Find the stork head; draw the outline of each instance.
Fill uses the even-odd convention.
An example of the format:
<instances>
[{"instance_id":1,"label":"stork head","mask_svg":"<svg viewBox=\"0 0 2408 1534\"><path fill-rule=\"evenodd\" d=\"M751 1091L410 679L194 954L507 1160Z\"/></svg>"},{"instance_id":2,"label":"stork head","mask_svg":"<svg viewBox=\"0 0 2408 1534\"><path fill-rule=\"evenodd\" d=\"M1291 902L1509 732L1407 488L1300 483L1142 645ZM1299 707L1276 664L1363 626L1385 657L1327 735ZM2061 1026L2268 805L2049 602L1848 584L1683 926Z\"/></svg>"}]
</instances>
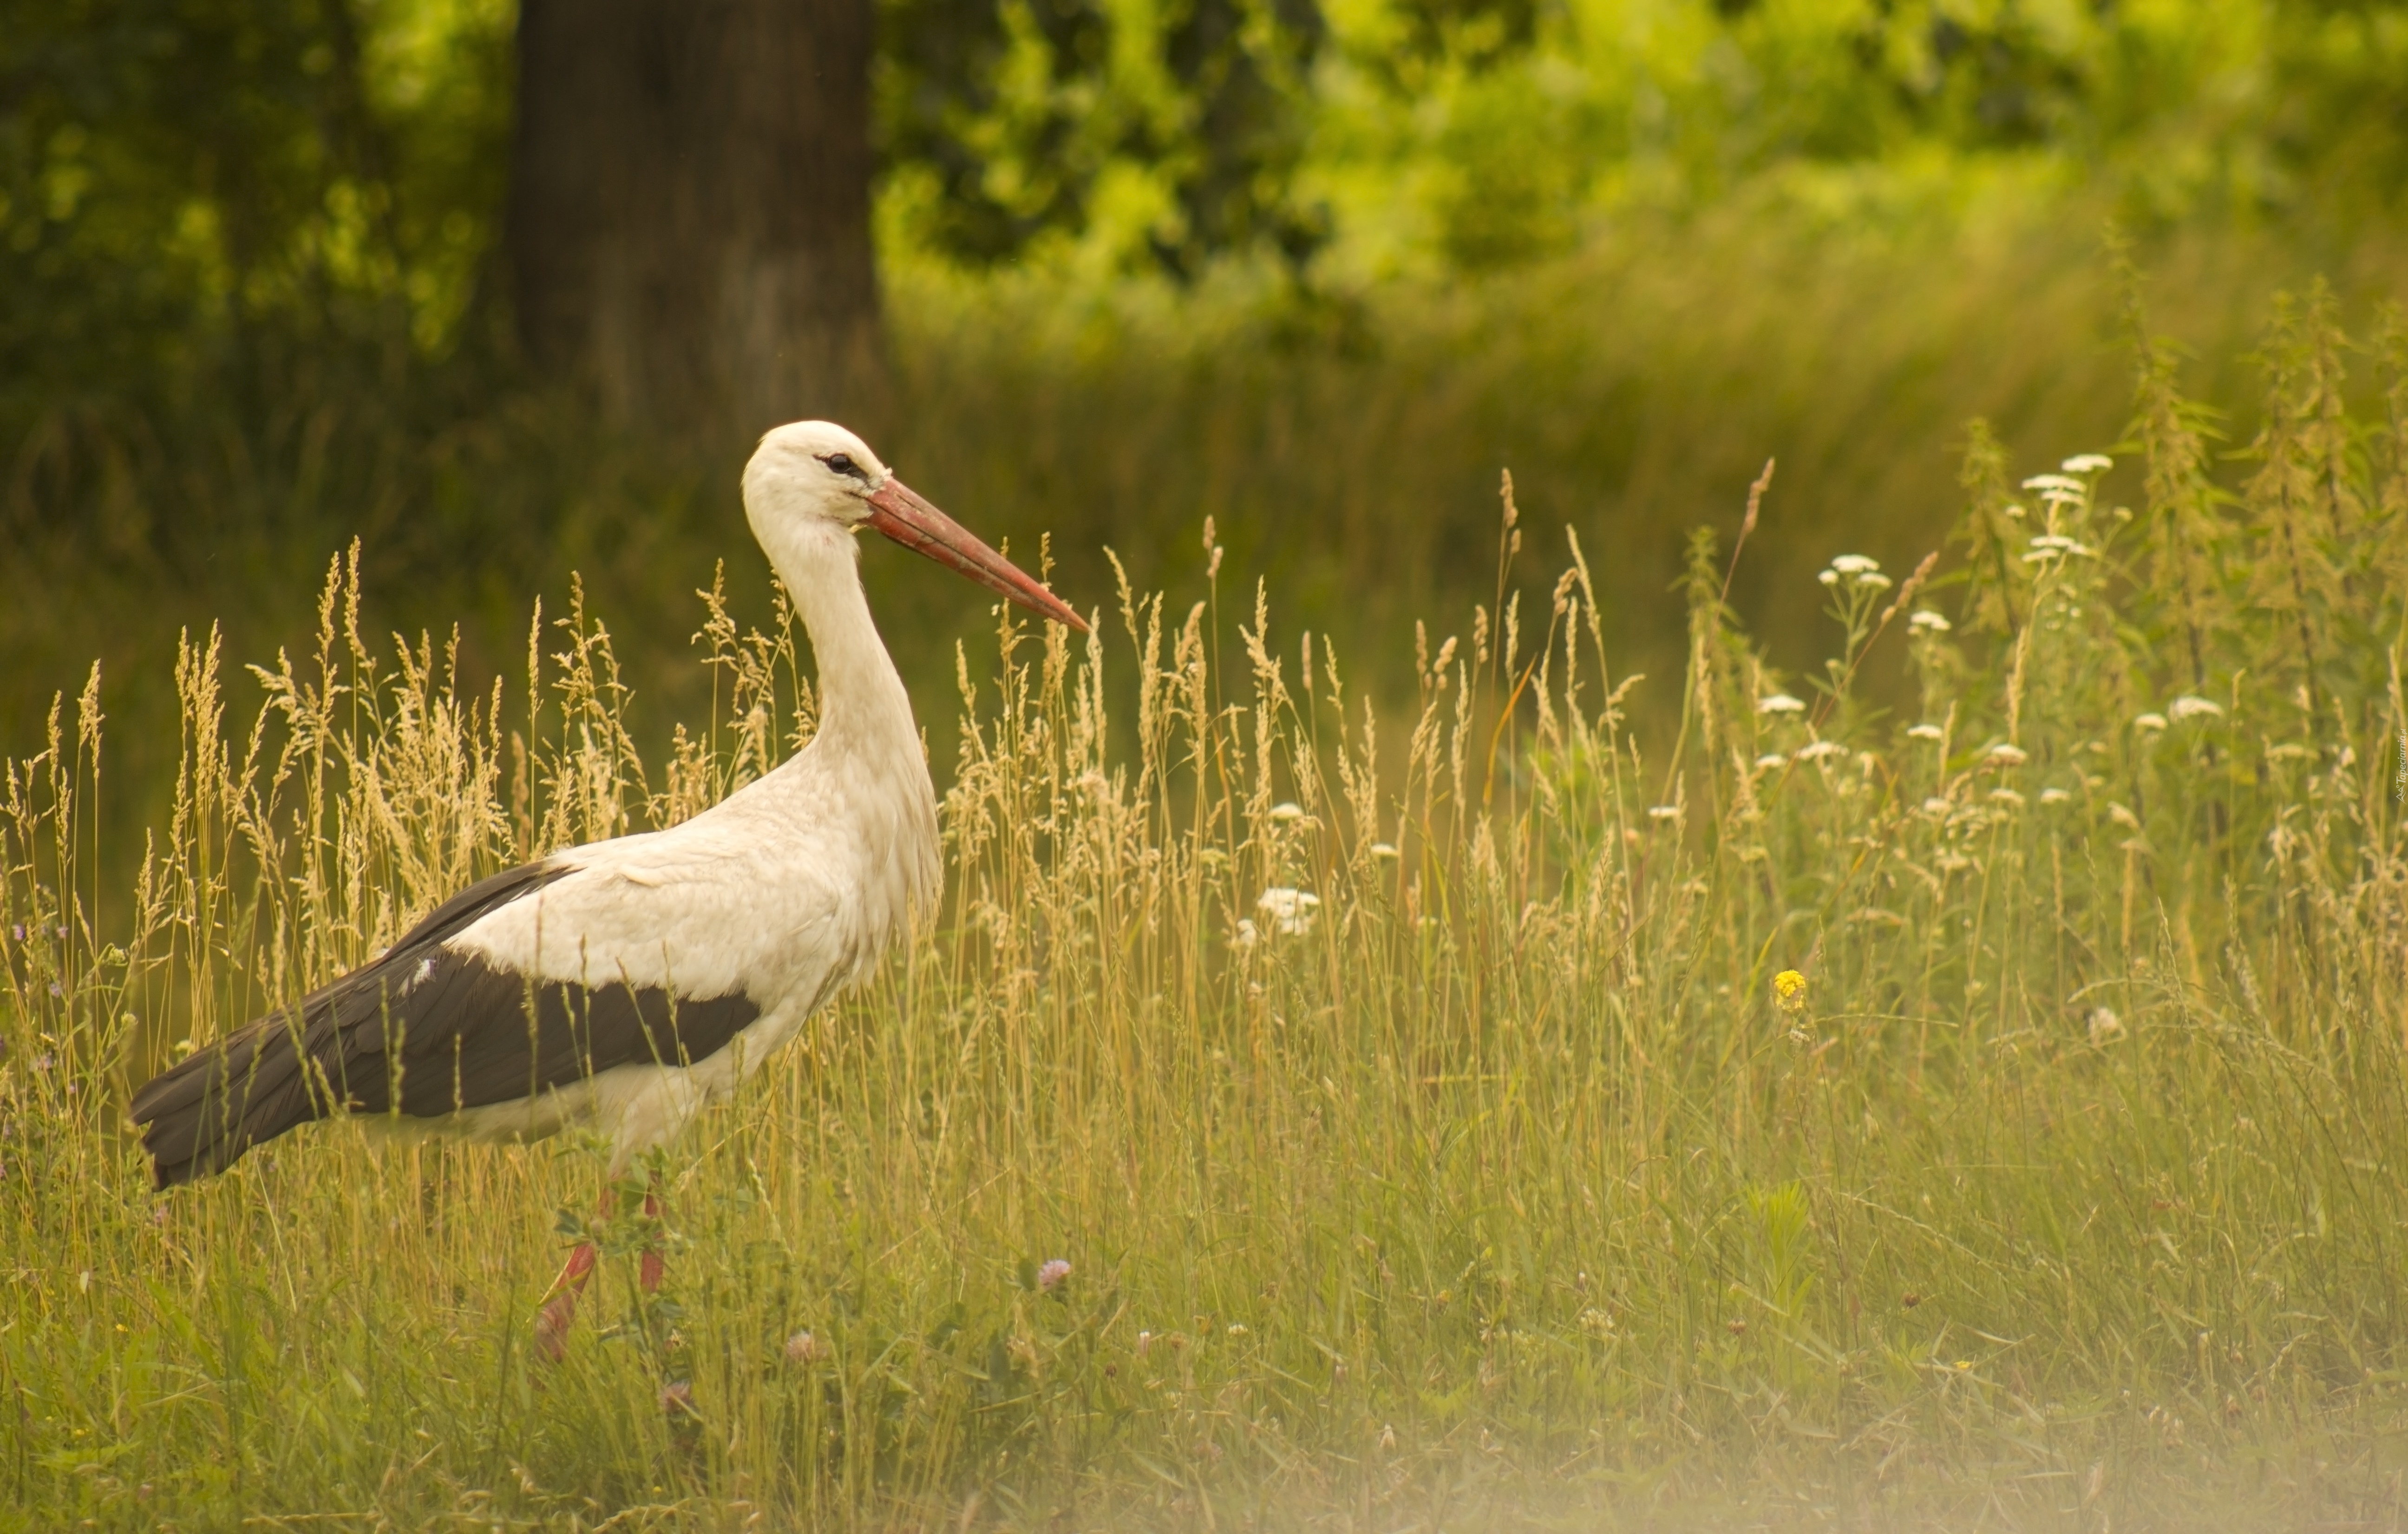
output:
<instances>
[{"instance_id":1,"label":"stork head","mask_svg":"<svg viewBox=\"0 0 2408 1534\"><path fill-rule=\"evenodd\" d=\"M1082 633L1088 627L1075 611L987 544L904 485L856 435L832 423L814 421L781 425L765 436L744 472L743 488L748 518L765 546L774 549L808 529L873 530L994 590L1025 609Z\"/></svg>"}]
</instances>

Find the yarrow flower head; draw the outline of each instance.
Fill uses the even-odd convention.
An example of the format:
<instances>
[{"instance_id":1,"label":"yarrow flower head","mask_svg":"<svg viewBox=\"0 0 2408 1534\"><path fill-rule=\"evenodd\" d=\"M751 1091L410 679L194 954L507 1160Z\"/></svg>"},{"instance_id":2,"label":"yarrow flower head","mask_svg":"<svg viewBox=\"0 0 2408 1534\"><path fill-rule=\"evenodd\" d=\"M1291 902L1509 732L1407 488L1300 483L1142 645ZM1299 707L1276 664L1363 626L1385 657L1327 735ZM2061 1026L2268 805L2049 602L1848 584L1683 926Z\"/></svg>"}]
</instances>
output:
<instances>
[{"instance_id":1,"label":"yarrow flower head","mask_svg":"<svg viewBox=\"0 0 2408 1534\"><path fill-rule=\"evenodd\" d=\"M1879 571L1878 561L1859 554L1847 553L1835 556L1830 562L1830 568L1842 575L1860 575Z\"/></svg>"},{"instance_id":2,"label":"yarrow flower head","mask_svg":"<svg viewBox=\"0 0 2408 1534\"><path fill-rule=\"evenodd\" d=\"M1791 714L1802 712L1806 706L1802 700L1784 693L1776 693L1759 698L1757 703L1758 712L1768 714Z\"/></svg>"},{"instance_id":3,"label":"yarrow flower head","mask_svg":"<svg viewBox=\"0 0 2408 1534\"><path fill-rule=\"evenodd\" d=\"M1778 1003L1783 1011L1793 1014L1802 1011L1806 1004L1807 978L1799 971L1793 968L1781 971L1774 977L1772 984Z\"/></svg>"},{"instance_id":4,"label":"yarrow flower head","mask_svg":"<svg viewBox=\"0 0 2408 1534\"><path fill-rule=\"evenodd\" d=\"M1928 609L1915 610L1909 618L1909 628L1919 633L1940 634L1949 632L1954 625L1942 614Z\"/></svg>"},{"instance_id":5,"label":"yarrow flower head","mask_svg":"<svg viewBox=\"0 0 2408 1534\"><path fill-rule=\"evenodd\" d=\"M2105 471L2113 467L2113 458L2096 452L2078 454L2064 460L2060 466L2065 473L2071 475L2081 475Z\"/></svg>"},{"instance_id":6,"label":"yarrow flower head","mask_svg":"<svg viewBox=\"0 0 2408 1534\"><path fill-rule=\"evenodd\" d=\"M1046 1261L1037 1269L1037 1282L1039 1291L1050 1294L1055 1292L1069 1279L1073 1266L1066 1259L1057 1257Z\"/></svg>"},{"instance_id":7,"label":"yarrow flower head","mask_svg":"<svg viewBox=\"0 0 2408 1534\"><path fill-rule=\"evenodd\" d=\"M1321 902L1320 897L1312 893L1286 887L1271 887L1262 891L1255 908L1268 918L1273 932L1281 936L1304 936L1312 930L1316 910Z\"/></svg>"},{"instance_id":8,"label":"yarrow flower head","mask_svg":"<svg viewBox=\"0 0 2408 1534\"><path fill-rule=\"evenodd\" d=\"M2170 704L2167 712L2171 719L2177 722L2198 717L2220 717L2226 712L2222 706L2203 697L2193 695L2186 695L2178 697Z\"/></svg>"},{"instance_id":9,"label":"yarrow flower head","mask_svg":"<svg viewBox=\"0 0 2408 1534\"><path fill-rule=\"evenodd\" d=\"M2147 731L2162 731L2168 727L2168 721L2165 715L2153 711L2148 711L2136 716L2134 723L2136 728Z\"/></svg>"},{"instance_id":10,"label":"yarrow flower head","mask_svg":"<svg viewBox=\"0 0 2408 1534\"><path fill-rule=\"evenodd\" d=\"M1911 738L1933 741L1943 739L1946 733L1942 726L1928 723L1920 723L1910 727L1907 733Z\"/></svg>"},{"instance_id":11,"label":"yarrow flower head","mask_svg":"<svg viewBox=\"0 0 2408 1534\"><path fill-rule=\"evenodd\" d=\"M2084 494L2086 488L2081 480L2061 473L2045 473L2030 477L2022 481L2022 488L2044 492L2056 491L2077 495Z\"/></svg>"}]
</instances>

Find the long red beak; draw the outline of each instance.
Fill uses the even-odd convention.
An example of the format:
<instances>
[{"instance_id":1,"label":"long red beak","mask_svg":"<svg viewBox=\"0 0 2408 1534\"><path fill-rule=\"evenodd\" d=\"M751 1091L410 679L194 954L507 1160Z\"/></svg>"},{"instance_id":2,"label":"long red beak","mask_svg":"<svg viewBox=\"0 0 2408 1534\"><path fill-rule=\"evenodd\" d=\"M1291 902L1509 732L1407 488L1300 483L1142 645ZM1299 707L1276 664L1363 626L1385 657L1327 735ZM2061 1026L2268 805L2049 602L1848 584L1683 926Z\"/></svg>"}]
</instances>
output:
<instances>
[{"instance_id":1,"label":"long red beak","mask_svg":"<svg viewBox=\"0 0 2408 1534\"><path fill-rule=\"evenodd\" d=\"M872 512L865 523L895 541L996 591L1019 606L1083 634L1090 629L1075 611L987 544L892 476L867 499Z\"/></svg>"}]
</instances>

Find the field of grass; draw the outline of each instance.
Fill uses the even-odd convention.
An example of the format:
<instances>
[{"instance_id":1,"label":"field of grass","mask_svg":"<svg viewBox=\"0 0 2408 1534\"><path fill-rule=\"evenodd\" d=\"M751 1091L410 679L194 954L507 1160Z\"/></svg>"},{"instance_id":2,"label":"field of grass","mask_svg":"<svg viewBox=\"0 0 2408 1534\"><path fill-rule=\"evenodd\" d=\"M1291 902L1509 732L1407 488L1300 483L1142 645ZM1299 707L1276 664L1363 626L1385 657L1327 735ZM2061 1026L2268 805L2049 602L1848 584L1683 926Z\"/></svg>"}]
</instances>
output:
<instances>
[{"instance_id":1,"label":"field of grass","mask_svg":"<svg viewBox=\"0 0 2408 1534\"><path fill-rule=\"evenodd\" d=\"M1607 643L1598 550L1502 520L1494 595L1460 621L1391 634L1305 632L1225 568L1194 608L1121 588L1090 642L1013 629L961 665L956 724L922 690L931 752L947 763L948 902L937 925L665 1158L669 1285L638 1303L634 1218L603 1226L604 1282L563 1365L531 1355L528 1322L601 1175L593 1146L380 1149L356 1125L303 1130L208 1184L154 1196L121 1117L127 1090L161 1061L368 955L460 882L545 848L688 815L789 751L810 728L807 649L706 609L711 708L651 759L627 728L610 638L585 610L541 617L517 679L463 689L442 648L389 650L360 631L348 573L328 584L315 649L244 672L200 638L177 655L181 768L133 882L102 806L115 781L97 704L64 704L42 750L7 766L0 841L0 1527L743 1528L1728 1527L2397 1527L2407 1515L2408 866L2401 663L2408 583L2408 358L2395 328L2366 365L2315 298L2280 311L2263 434L2228 476L2161 348L2147 347L2128 461L2009 457L1974 433L1956 535L1927 569L1832 547L1758 570L1757 514L1689 545L1685 665L1640 679ZM1732 570L1824 602L1827 662L1773 669L1728 601ZM1383 713L1347 679L1389 664L1416 700ZM1904 658L1904 708L1880 706L1862 681ZM1644 747L1627 722L1643 699L1678 724Z\"/></svg>"}]
</instances>

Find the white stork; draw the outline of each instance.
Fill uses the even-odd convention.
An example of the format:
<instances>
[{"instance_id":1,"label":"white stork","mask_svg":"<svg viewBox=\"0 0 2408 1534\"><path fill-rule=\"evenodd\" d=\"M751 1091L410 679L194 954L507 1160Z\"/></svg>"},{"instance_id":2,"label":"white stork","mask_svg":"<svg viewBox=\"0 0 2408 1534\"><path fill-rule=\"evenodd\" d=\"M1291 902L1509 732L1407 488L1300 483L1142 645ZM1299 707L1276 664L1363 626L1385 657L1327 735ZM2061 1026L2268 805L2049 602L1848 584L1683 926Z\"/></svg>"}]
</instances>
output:
<instances>
[{"instance_id":1,"label":"white stork","mask_svg":"<svg viewBox=\"0 0 2408 1534\"><path fill-rule=\"evenodd\" d=\"M337 1111L487 1141L540 1138L573 1123L590 1124L613 1141L613 1183L640 1152L667 1141L796 1035L807 1018L857 980L940 890L936 800L907 693L876 631L859 578L855 532L867 527L983 583L1035 612L1083 633L1087 625L1061 600L898 480L854 434L829 423L781 425L763 437L742 478L747 518L804 622L819 664L820 727L803 752L708 811L671 828L570 848L478 882L441 904L375 961L200 1050L142 1087L130 1107L161 1188L223 1169L254 1145ZM574 1250L538 1321L538 1341L557 1357L595 1254L587 1242ZM646 1253L644 1287L659 1283L659 1255Z\"/></svg>"}]
</instances>

